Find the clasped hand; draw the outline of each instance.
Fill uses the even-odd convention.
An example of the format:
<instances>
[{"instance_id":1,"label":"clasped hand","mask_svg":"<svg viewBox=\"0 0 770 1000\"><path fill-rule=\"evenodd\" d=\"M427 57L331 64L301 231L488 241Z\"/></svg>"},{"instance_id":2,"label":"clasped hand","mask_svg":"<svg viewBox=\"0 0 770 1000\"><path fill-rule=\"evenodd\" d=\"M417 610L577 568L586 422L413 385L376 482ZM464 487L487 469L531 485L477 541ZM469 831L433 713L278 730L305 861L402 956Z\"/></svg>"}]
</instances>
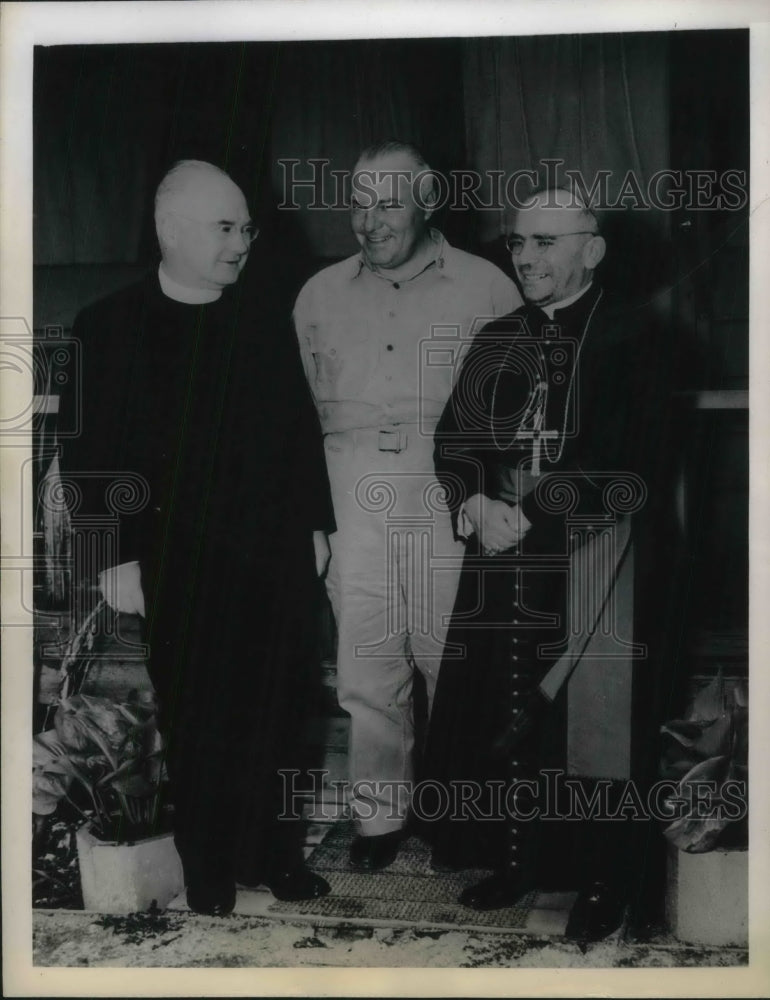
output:
<instances>
[{"instance_id":1,"label":"clasped hand","mask_svg":"<svg viewBox=\"0 0 770 1000\"><path fill-rule=\"evenodd\" d=\"M484 555L495 555L518 546L531 526L531 522L526 518L519 505L511 506L503 501L492 499L481 494L476 494L467 500L464 509L479 540Z\"/></svg>"}]
</instances>

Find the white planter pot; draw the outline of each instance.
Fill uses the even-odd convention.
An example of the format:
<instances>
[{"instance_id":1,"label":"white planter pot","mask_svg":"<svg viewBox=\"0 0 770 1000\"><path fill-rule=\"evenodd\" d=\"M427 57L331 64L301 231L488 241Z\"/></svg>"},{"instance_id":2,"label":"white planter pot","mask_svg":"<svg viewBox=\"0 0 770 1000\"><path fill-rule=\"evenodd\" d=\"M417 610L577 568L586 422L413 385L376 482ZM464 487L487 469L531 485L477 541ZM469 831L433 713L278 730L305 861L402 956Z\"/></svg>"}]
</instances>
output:
<instances>
[{"instance_id":1,"label":"white planter pot","mask_svg":"<svg viewBox=\"0 0 770 1000\"><path fill-rule=\"evenodd\" d=\"M668 883L666 899L666 912L669 928L679 940L689 943L716 946L748 946L748 850L718 850L701 854L688 854L669 845L668 858Z\"/></svg>"},{"instance_id":2,"label":"white planter pot","mask_svg":"<svg viewBox=\"0 0 770 1000\"><path fill-rule=\"evenodd\" d=\"M162 909L185 888L181 862L171 832L128 844L100 841L88 830L87 825L79 829L76 835L83 898L85 910L106 913L124 913L148 910L154 905Z\"/></svg>"}]
</instances>

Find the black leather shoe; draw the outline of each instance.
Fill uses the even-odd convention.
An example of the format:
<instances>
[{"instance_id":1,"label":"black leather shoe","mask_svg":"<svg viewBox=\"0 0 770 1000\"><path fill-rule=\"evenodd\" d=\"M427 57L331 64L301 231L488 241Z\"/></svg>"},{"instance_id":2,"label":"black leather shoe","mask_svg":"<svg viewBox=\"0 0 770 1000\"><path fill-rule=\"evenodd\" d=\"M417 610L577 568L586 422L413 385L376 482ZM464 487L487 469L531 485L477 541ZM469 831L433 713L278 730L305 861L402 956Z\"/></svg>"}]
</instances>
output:
<instances>
[{"instance_id":1,"label":"black leather shoe","mask_svg":"<svg viewBox=\"0 0 770 1000\"><path fill-rule=\"evenodd\" d=\"M202 883L188 885L186 895L188 907L195 913L214 916L225 916L234 910L236 898L235 884L219 883Z\"/></svg>"},{"instance_id":2,"label":"black leather shoe","mask_svg":"<svg viewBox=\"0 0 770 1000\"><path fill-rule=\"evenodd\" d=\"M355 837L351 846L349 858L351 866L357 870L374 872L386 868L394 861L398 853L402 834L400 830L386 834L367 837L359 836Z\"/></svg>"},{"instance_id":3,"label":"black leather shoe","mask_svg":"<svg viewBox=\"0 0 770 1000\"><path fill-rule=\"evenodd\" d=\"M600 941L619 928L625 916L625 898L618 888L607 882L596 881L580 892L571 912L565 933L566 938L577 942L584 951L588 943Z\"/></svg>"},{"instance_id":4,"label":"black leather shoe","mask_svg":"<svg viewBox=\"0 0 770 1000\"><path fill-rule=\"evenodd\" d=\"M264 883L278 900L285 901L292 901L319 898L324 896L331 892L331 887L326 880L303 865L284 870L268 873L264 879Z\"/></svg>"},{"instance_id":5,"label":"black leather shoe","mask_svg":"<svg viewBox=\"0 0 770 1000\"><path fill-rule=\"evenodd\" d=\"M533 887L526 883L520 878L510 877L503 874L495 874L463 890L458 901L463 905L479 911L498 909L513 905L519 901L524 894Z\"/></svg>"},{"instance_id":6,"label":"black leather shoe","mask_svg":"<svg viewBox=\"0 0 770 1000\"><path fill-rule=\"evenodd\" d=\"M251 871L247 873L236 873L236 886L241 888L250 889L256 889L266 884L264 874Z\"/></svg>"}]
</instances>

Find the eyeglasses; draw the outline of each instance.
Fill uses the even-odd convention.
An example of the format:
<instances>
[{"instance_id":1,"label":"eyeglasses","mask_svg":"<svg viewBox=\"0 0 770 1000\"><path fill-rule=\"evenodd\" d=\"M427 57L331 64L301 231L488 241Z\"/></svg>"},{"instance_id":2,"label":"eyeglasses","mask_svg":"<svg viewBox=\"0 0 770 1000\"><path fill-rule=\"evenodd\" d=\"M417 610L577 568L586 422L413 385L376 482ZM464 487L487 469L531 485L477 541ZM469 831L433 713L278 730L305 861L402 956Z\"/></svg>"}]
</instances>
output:
<instances>
[{"instance_id":1,"label":"eyeglasses","mask_svg":"<svg viewBox=\"0 0 770 1000\"><path fill-rule=\"evenodd\" d=\"M576 231L572 232L552 235L538 234L529 237L525 237L515 234L508 236L505 241L506 247L513 257L521 254L528 238L534 241L538 253L543 254L553 247L558 239L569 236L578 235L589 235L593 236L598 235L591 231Z\"/></svg>"},{"instance_id":2,"label":"eyeglasses","mask_svg":"<svg viewBox=\"0 0 770 1000\"><path fill-rule=\"evenodd\" d=\"M233 223L224 221L212 222L208 222L192 218L185 215L174 210L169 211L187 220L207 228L224 243L237 231L248 244L253 243L258 237L260 230L255 224L249 223L239 228Z\"/></svg>"}]
</instances>

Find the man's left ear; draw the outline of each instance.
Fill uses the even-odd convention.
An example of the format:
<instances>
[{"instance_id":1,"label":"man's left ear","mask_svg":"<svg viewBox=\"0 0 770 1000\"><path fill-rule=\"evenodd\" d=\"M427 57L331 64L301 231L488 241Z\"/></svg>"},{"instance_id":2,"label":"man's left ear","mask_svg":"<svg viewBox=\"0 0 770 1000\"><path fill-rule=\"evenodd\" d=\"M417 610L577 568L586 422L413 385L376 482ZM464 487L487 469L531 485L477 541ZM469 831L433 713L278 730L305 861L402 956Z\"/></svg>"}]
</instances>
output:
<instances>
[{"instance_id":1,"label":"man's left ear","mask_svg":"<svg viewBox=\"0 0 770 1000\"><path fill-rule=\"evenodd\" d=\"M423 174L419 175L420 184L415 194L415 199L423 212L424 219L426 223L428 222L436 210L437 195L436 191L435 182L431 174ZM424 182L429 180L429 185Z\"/></svg>"},{"instance_id":2,"label":"man's left ear","mask_svg":"<svg viewBox=\"0 0 770 1000\"><path fill-rule=\"evenodd\" d=\"M594 236L585 244L583 252L583 261L586 268L591 270L595 269L605 256L606 248L606 242L601 235Z\"/></svg>"}]
</instances>

